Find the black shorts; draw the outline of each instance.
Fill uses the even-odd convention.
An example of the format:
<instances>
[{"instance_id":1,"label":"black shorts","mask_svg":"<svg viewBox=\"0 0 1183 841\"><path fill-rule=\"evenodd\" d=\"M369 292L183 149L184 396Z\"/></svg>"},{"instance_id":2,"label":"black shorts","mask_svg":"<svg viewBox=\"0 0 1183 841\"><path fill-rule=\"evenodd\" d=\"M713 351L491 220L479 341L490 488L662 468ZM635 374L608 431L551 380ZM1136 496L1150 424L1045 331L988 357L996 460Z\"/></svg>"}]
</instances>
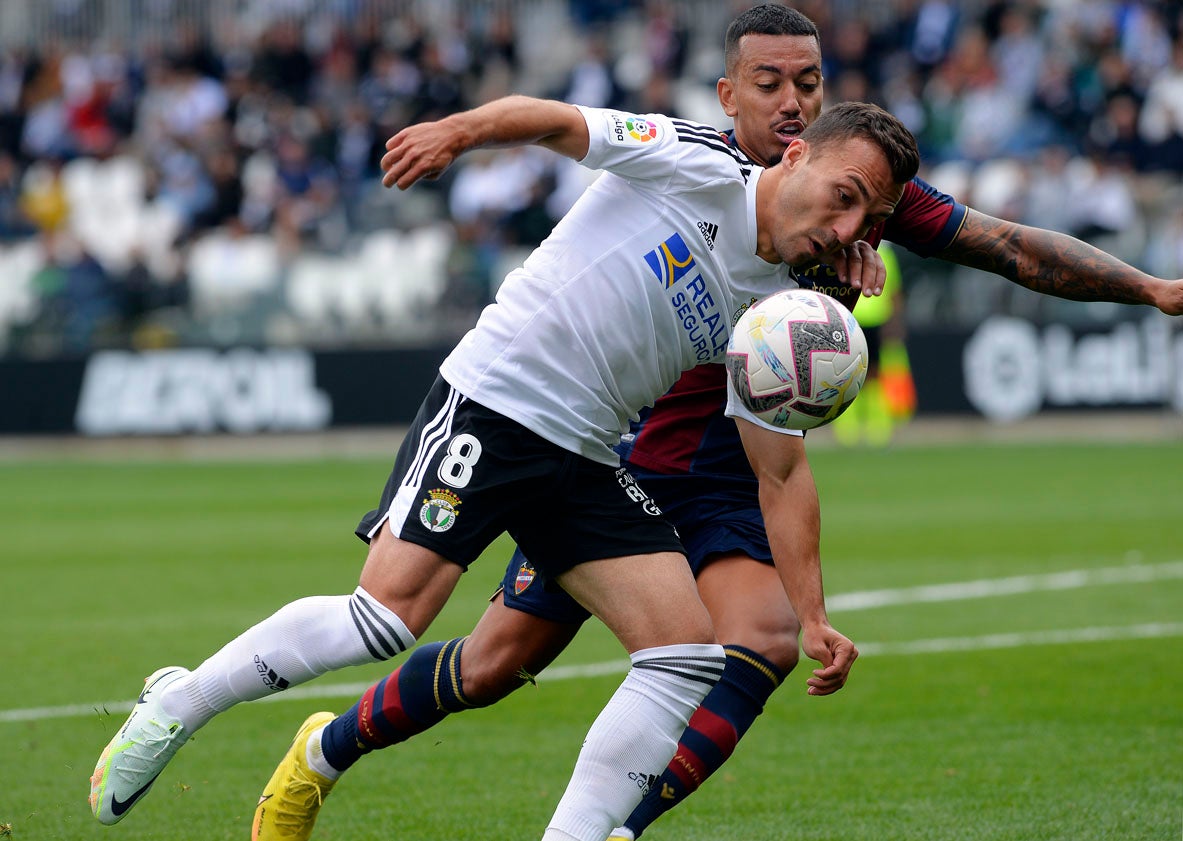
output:
<instances>
[{"instance_id":1,"label":"black shorts","mask_svg":"<svg viewBox=\"0 0 1183 841\"><path fill-rule=\"evenodd\" d=\"M755 478L684 473L663 474L632 464L630 470L646 490L652 494L680 534L691 570L696 578L709 562L721 555L739 552L770 565L773 560L758 500L758 484ZM559 623L578 624L590 617L590 613L545 575L536 570L528 556L519 549L511 556L500 589L505 606Z\"/></svg>"},{"instance_id":2,"label":"black shorts","mask_svg":"<svg viewBox=\"0 0 1183 841\"><path fill-rule=\"evenodd\" d=\"M438 376L401 446L378 508L364 516L355 533L368 542L387 519L395 536L427 548L466 568L501 532L508 532L539 570L552 577L588 560L670 551L684 553L676 532L626 469L598 463L554 445L523 426L467 398Z\"/></svg>"}]
</instances>

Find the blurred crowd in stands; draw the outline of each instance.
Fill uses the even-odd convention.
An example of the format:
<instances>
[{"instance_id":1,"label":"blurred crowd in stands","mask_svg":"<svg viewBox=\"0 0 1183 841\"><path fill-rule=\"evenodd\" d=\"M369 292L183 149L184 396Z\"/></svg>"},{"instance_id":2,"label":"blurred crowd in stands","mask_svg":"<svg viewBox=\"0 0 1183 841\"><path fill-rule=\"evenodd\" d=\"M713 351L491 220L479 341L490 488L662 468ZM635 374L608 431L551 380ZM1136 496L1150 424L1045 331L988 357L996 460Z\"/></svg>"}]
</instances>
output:
<instances>
[{"instance_id":1,"label":"blurred crowd in stands","mask_svg":"<svg viewBox=\"0 0 1183 841\"><path fill-rule=\"evenodd\" d=\"M473 153L438 182L404 193L382 190L377 165L386 139L409 122L433 119L514 91L586 104L675 114L727 127L714 99L726 22L753 2L584 0L426 3L366 0L318 3L290 0L249 16L178 14L165 35L116 41L63 25L61 38L0 39L0 353L42 357L106 347L154 347L196 343L446 343L469 325L508 268L541 239L588 182L589 174L538 149ZM1183 5L1169 0L894 0L886 2L795 2L821 28L828 101L875 100L902 118L920 139L929 181L984 211L1089 238L1153 274L1183 276Z\"/></svg>"}]
</instances>

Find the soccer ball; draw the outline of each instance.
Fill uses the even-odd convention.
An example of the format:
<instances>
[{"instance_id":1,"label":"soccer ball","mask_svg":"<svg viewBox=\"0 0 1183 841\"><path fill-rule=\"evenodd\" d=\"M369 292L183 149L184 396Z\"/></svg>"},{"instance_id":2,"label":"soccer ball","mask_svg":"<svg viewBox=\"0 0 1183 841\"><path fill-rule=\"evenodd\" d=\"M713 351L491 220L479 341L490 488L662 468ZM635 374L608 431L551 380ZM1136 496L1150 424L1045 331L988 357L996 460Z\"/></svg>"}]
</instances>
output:
<instances>
[{"instance_id":1,"label":"soccer ball","mask_svg":"<svg viewBox=\"0 0 1183 841\"><path fill-rule=\"evenodd\" d=\"M773 426L800 430L811 429L832 421L853 402L865 381L869 358L865 336L851 312L833 298L811 290L792 289L779 292L752 305L742 314L731 334L726 357L729 375L742 404L757 417Z\"/></svg>"}]
</instances>

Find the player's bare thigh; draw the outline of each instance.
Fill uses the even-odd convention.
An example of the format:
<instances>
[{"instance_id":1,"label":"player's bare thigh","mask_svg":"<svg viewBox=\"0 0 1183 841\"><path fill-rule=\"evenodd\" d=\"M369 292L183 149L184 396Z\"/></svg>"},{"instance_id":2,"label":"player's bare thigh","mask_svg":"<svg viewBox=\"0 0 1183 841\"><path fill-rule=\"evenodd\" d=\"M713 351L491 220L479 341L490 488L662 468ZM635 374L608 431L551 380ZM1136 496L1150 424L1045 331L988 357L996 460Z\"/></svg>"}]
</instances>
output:
<instances>
[{"instance_id":1,"label":"player's bare thigh","mask_svg":"<svg viewBox=\"0 0 1183 841\"><path fill-rule=\"evenodd\" d=\"M638 555L584 562L561 574L556 579L564 589L605 624L617 637L630 653L647 648L677 644L715 644L716 638L709 615L700 597L685 556L671 551L647 555Z\"/></svg>"},{"instance_id":2,"label":"player's bare thigh","mask_svg":"<svg viewBox=\"0 0 1183 841\"><path fill-rule=\"evenodd\" d=\"M359 583L369 593L397 614L411 632L418 637L424 632L443 607L456 585L463 570L460 566L447 560L434 551L395 537L391 531L388 522L384 522L373 537Z\"/></svg>"},{"instance_id":3,"label":"player's bare thigh","mask_svg":"<svg viewBox=\"0 0 1183 841\"><path fill-rule=\"evenodd\" d=\"M799 624L774 566L754 559L741 552L718 556L700 570L697 580L699 593L710 615L720 642L725 645L738 645L755 651L786 671L791 670L797 661Z\"/></svg>"}]
</instances>

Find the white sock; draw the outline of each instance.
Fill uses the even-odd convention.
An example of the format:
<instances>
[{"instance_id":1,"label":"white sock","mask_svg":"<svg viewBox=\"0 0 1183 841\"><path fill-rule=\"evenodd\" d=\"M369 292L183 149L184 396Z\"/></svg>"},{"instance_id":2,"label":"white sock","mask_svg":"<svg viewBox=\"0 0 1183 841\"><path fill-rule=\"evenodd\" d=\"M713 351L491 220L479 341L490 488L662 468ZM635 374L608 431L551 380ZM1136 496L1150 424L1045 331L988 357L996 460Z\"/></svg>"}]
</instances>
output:
<instances>
[{"instance_id":1,"label":"white sock","mask_svg":"<svg viewBox=\"0 0 1183 841\"><path fill-rule=\"evenodd\" d=\"M593 724L581 750L572 777L542 841L602 841L615 826L621 825L674 756L678 740L691 716L722 673L726 659L722 646L713 644L687 644L644 649L631 655L632 669Z\"/></svg>"},{"instance_id":2,"label":"white sock","mask_svg":"<svg viewBox=\"0 0 1183 841\"><path fill-rule=\"evenodd\" d=\"M324 778L331 780L337 780L344 772L333 767L324 756L322 748L321 738L326 725L312 732L306 745L306 760L311 769Z\"/></svg>"},{"instance_id":3,"label":"white sock","mask_svg":"<svg viewBox=\"0 0 1183 841\"><path fill-rule=\"evenodd\" d=\"M224 646L190 674L170 685L160 698L163 710L178 718L191 733L238 702L262 698L335 669L389 659L414 645L415 639L399 617L358 586L352 595L309 597L292 602Z\"/></svg>"}]
</instances>

